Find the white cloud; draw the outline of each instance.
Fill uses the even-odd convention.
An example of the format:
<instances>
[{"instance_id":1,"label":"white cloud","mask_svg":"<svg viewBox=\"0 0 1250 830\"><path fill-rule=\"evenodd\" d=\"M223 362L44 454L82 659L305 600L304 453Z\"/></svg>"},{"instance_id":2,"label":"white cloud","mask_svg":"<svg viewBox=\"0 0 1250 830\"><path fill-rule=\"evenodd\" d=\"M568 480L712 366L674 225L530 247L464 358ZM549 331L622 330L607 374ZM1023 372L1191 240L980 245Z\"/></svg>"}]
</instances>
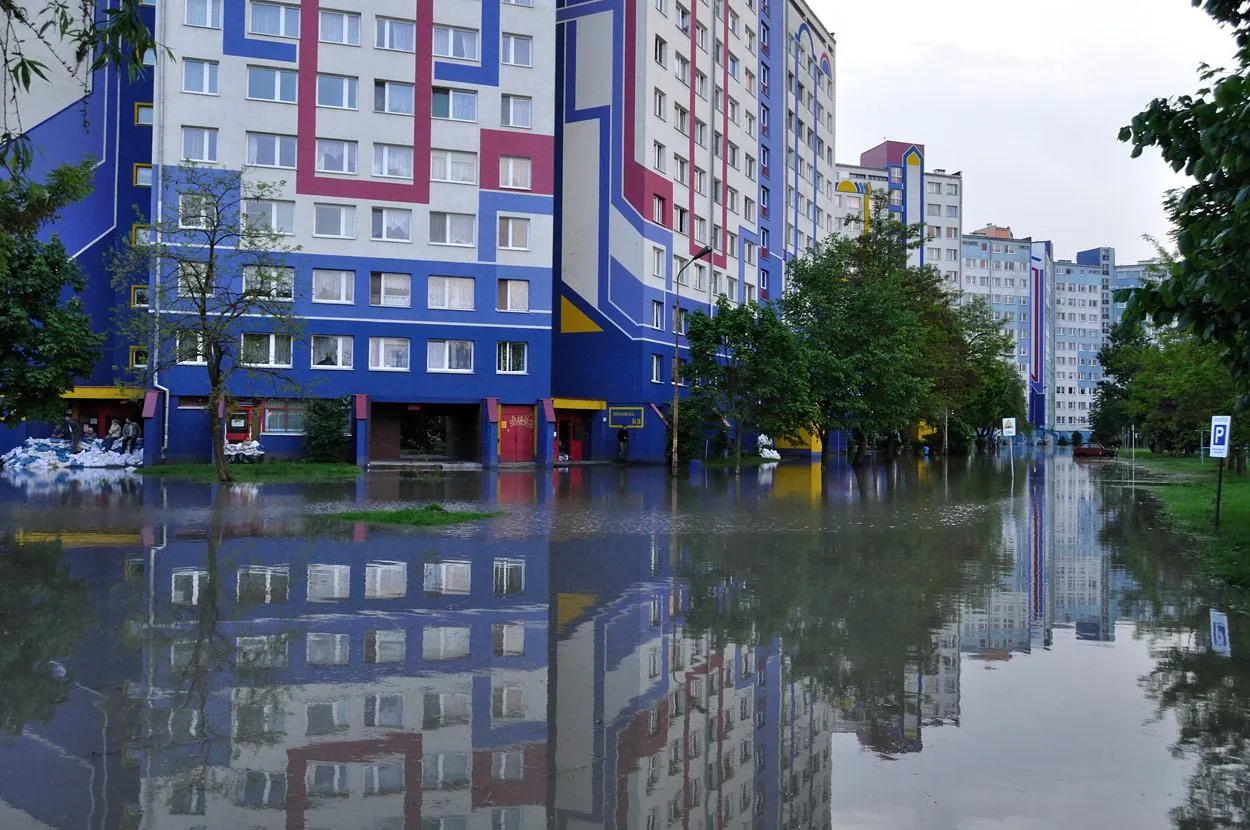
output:
<instances>
[{"instance_id":1,"label":"white cloud","mask_svg":"<svg viewBox=\"0 0 1250 830\"><path fill-rule=\"evenodd\" d=\"M1195 90L1199 63L1224 64L1232 53L1231 37L1185 0L1052 0L1044 5L982 0L937 4L915 0L895 0L888 4L808 0L837 37L837 155L847 163L886 137L925 144L928 166L964 172L966 231L990 222L1011 225L1017 234L1053 239L1058 257L1106 244L1117 248L1121 263L1151 255L1141 234L1166 235L1167 227L1160 203L1164 190L1182 183L1153 153L1134 160L1115 134L1154 98Z\"/></svg>"}]
</instances>

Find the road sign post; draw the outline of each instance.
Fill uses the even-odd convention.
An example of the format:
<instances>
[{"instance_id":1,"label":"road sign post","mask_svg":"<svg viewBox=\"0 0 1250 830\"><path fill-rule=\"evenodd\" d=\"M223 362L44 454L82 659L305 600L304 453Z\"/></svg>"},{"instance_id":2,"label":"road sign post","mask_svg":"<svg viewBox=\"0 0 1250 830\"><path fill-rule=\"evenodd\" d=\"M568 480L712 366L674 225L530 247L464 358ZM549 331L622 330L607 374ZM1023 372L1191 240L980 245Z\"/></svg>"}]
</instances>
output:
<instances>
[{"instance_id":1,"label":"road sign post","mask_svg":"<svg viewBox=\"0 0 1250 830\"><path fill-rule=\"evenodd\" d=\"M1011 476L1014 481L1014 439L1016 435L1016 418L1002 418L1002 432L1004 437L1008 439L1010 464L1011 464Z\"/></svg>"},{"instance_id":2,"label":"road sign post","mask_svg":"<svg viewBox=\"0 0 1250 830\"><path fill-rule=\"evenodd\" d=\"M1217 494L1215 506L1214 525L1215 533L1219 530L1221 504L1222 498L1222 483L1225 460L1228 456L1231 431L1231 416L1223 415L1212 416L1209 446L1209 453L1211 457L1218 459L1217 488Z\"/></svg>"}]
</instances>

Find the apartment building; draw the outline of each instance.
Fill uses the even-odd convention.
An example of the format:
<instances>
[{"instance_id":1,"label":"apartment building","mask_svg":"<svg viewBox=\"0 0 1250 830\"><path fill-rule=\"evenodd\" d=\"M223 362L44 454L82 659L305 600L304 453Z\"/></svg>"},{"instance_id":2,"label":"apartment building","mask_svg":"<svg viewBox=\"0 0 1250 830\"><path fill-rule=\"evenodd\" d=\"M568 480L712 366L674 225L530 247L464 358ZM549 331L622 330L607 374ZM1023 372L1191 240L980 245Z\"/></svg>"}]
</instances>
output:
<instances>
[{"instance_id":1,"label":"apartment building","mask_svg":"<svg viewBox=\"0 0 1250 830\"><path fill-rule=\"evenodd\" d=\"M552 382L560 450L572 460L612 452L617 429L631 429L630 455L639 460L662 458L666 425L658 405L672 398L675 366L680 375L686 314L710 310L721 296L733 304L769 299L783 289L785 261L832 229L834 166L834 40L802 0L617 0L607 3L561 3L556 13L558 141L555 342Z\"/></svg>"},{"instance_id":2,"label":"apartment building","mask_svg":"<svg viewBox=\"0 0 1250 830\"><path fill-rule=\"evenodd\" d=\"M962 255L961 251L963 182L961 172L949 173L945 169L926 170L924 145L897 141L887 141L861 154L859 165L837 164L836 171L833 232L856 235L870 219L874 194L885 194L890 215L907 224L924 224L923 246L912 252L911 265L932 265L942 275L944 284L950 291L959 291L962 284Z\"/></svg>"},{"instance_id":3,"label":"apartment building","mask_svg":"<svg viewBox=\"0 0 1250 830\"><path fill-rule=\"evenodd\" d=\"M1104 324L1110 321L1104 318L1105 307L1102 298L1105 283L1109 284L1116 274L1114 248L1102 247L1079 252L1074 261L1056 261L1054 275L1055 395L1054 428L1061 433L1082 432L1088 437L1090 411L1093 407L1096 385L1103 377L1098 355L1105 340Z\"/></svg>"}]
</instances>

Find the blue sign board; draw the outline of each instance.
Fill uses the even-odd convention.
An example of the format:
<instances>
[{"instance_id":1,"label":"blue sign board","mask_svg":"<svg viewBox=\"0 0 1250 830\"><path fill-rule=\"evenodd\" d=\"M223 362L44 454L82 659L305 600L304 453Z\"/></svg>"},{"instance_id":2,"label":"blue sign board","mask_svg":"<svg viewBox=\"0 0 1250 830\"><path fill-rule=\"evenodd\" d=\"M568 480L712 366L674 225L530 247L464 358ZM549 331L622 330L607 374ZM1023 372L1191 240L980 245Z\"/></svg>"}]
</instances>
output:
<instances>
[{"instance_id":1,"label":"blue sign board","mask_svg":"<svg viewBox=\"0 0 1250 830\"><path fill-rule=\"evenodd\" d=\"M1228 620L1226 613L1211 609L1210 616L1211 651L1231 658L1231 644L1229 635Z\"/></svg>"},{"instance_id":2,"label":"blue sign board","mask_svg":"<svg viewBox=\"0 0 1250 830\"><path fill-rule=\"evenodd\" d=\"M1228 454L1231 429L1231 416L1223 415L1212 416L1210 435L1209 455L1213 458L1227 458Z\"/></svg>"}]
</instances>

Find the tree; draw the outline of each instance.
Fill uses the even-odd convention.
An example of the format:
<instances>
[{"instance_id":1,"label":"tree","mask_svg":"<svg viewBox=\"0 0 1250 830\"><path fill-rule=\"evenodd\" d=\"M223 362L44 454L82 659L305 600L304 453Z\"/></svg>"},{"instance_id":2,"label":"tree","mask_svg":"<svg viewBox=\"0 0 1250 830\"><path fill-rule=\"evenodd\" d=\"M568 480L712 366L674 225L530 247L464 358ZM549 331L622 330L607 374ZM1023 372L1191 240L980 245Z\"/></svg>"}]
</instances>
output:
<instances>
[{"instance_id":1,"label":"tree","mask_svg":"<svg viewBox=\"0 0 1250 830\"><path fill-rule=\"evenodd\" d=\"M690 352L690 364L687 375L694 384L691 400L704 412L712 412L733 424L735 437L734 448L735 471L740 471L742 434L750 429L777 436L793 435L811 423L813 414L805 376L801 370L805 362L800 341L771 305L731 305L722 295L712 316L697 312L690 316L687 334Z\"/></svg>"},{"instance_id":2,"label":"tree","mask_svg":"<svg viewBox=\"0 0 1250 830\"><path fill-rule=\"evenodd\" d=\"M64 404L60 395L73 387L75 377L91 373L104 338L91 330L91 323L79 298L73 297L63 304L60 298L65 290L81 291L85 286L82 274L56 237L42 243L30 232L0 235L0 388L3 392L0 423L15 424L25 420L55 420Z\"/></svg>"},{"instance_id":3,"label":"tree","mask_svg":"<svg viewBox=\"0 0 1250 830\"><path fill-rule=\"evenodd\" d=\"M1098 357L1105 374L1097 385L1090 418L1094 439L1104 443L1118 443L1124 430L1134 426L1127 409L1131 386L1142 367L1142 353L1149 345L1142 324L1126 317L1114 326Z\"/></svg>"},{"instance_id":4,"label":"tree","mask_svg":"<svg viewBox=\"0 0 1250 830\"><path fill-rule=\"evenodd\" d=\"M984 298L978 297L956 309L955 318L959 337L952 346L948 376L941 379L953 415L963 434L969 429L977 437L988 439L1003 417L1024 418L1025 404L1023 387L1020 383L1011 360L1014 352L1014 339L995 316L989 304Z\"/></svg>"},{"instance_id":5,"label":"tree","mask_svg":"<svg viewBox=\"0 0 1250 830\"><path fill-rule=\"evenodd\" d=\"M295 384L289 374L294 341L303 328L292 308L297 297L292 269L285 264L287 255L296 250L286 240L279 185L248 180L248 175L185 164L173 171L173 181L167 183L178 198L169 198L150 235L118 249L111 264L117 286L127 286L139 279L150 279L148 309L122 309L117 328L134 343L150 345L143 364L129 371L148 385L157 373L187 364L204 368L212 454L220 481L232 480L224 457L222 412L236 376L241 386Z\"/></svg>"},{"instance_id":6,"label":"tree","mask_svg":"<svg viewBox=\"0 0 1250 830\"><path fill-rule=\"evenodd\" d=\"M789 265L787 272L787 292L782 302L785 319L796 328L807 355L808 380L816 413L815 424L827 446L831 446L834 430L852 431L857 447L852 463L858 463L870 441L911 425L935 409L933 393L935 373L932 364L935 343L942 339L933 333L935 324L947 319L940 308L949 303L935 269L909 266L909 252L920 244L920 226L905 226L889 216L885 200L877 199L870 222L858 236L832 235Z\"/></svg>"},{"instance_id":7,"label":"tree","mask_svg":"<svg viewBox=\"0 0 1250 830\"><path fill-rule=\"evenodd\" d=\"M1023 382L1012 365L1000 359L986 364L978 386L960 411L960 417L974 429L978 439L990 439L1000 427L1002 417L1015 417L1019 421L1024 420L1026 407Z\"/></svg>"},{"instance_id":8,"label":"tree","mask_svg":"<svg viewBox=\"0 0 1250 830\"><path fill-rule=\"evenodd\" d=\"M1188 451L1197 446L1198 432L1207 428L1213 413L1231 411L1236 402L1234 382L1218 346L1202 342L1191 333L1174 329L1161 330L1139 353L1140 368L1129 384L1125 412L1153 450ZM1239 422L1234 422L1234 440L1242 432Z\"/></svg>"},{"instance_id":9,"label":"tree","mask_svg":"<svg viewBox=\"0 0 1250 830\"><path fill-rule=\"evenodd\" d=\"M1120 131L1120 140L1131 143L1134 158L1150 147L1157 148L1171 168L1197 180L1190 186L1169 192L1164 202L1174 233L1178 256L1164 267L1161 279L1129 292L1128 314L1137 319L1149 319L1158 324L1177 324L1203 341L1215 344L1239 383L1250 380L1250 342L1246 325L1250 296L1250 281L1246 280L1245 263L1250 260L1250 152L1242 140L1250 131L1250 13L1240 0L1191 0L1221 24L1233 30L1237 47L1233 70L1201 66L1201 87L1192 95L1155 100Z\"/></svg>"},{"instance_id":10,"label":"tree","mask_svg":"<svg viewBox=\"0 0 1250 830\"><path fill-rule=\"evenodd\" d=\"M349 414L349 398L323 399L319 398L310 402L305 417L305 441L308 459L315 462L342 462L347 456L349 445L349 435L346 430Z\"/></svg>"},{"instance_id":11,"label":"tree","mask_svg":"<svg viewBox=\"0 0 1250 830\"><path fill-rule=\"evenodd\" d=\"M0 0L0 11L5 21L5 37L0 40L0 60L5 81L5 102L3 122L0 126L0 165L12 180L23 181L35 156L21 117L22 97L36 92L37 83L53 83L57 74L73 79L85 96L91 92L90 72L109 66L125 69L133 76L145 71L144 56L159 47L143 20L143 0L117 0L115 7L98 10L95 0Z\"/></svg>"}]
</instances>

